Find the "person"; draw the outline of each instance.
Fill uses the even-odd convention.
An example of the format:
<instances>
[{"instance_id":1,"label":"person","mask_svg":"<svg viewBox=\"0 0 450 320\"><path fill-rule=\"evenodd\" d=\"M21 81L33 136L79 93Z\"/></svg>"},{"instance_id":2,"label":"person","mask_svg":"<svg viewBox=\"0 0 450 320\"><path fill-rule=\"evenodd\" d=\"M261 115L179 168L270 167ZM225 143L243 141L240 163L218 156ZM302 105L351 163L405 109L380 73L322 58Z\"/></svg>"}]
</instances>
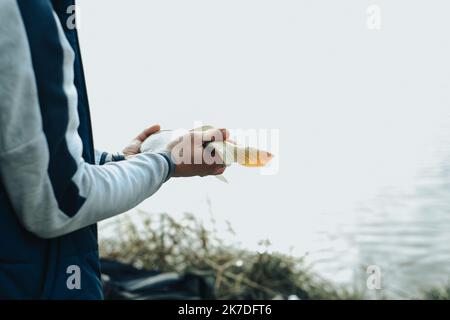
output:
<instances>
[{"instance_id":1,"label":"person","mask_svg":"<svg viewBox=\"0 0 450 320\"><path fill-rule=\"evenodd\" d=\"M225 169L221 163L206 164L176 163L171 152L151 153L140 153L140 144L149 136L160 130L158 124L141 132L119 155L94 150L88 101L76 28L70 28L67 22L71 17L69 8L74 6L74 0L1 0L0 5L0 240L0 299L102 299L102 292L96 223L131 209L158 191L163 184L172 177L204 176L221 174ZM228 132L224 129L213 129L201 134L201 142L182 142L195 154L203 151L205 144L210 141L228 139Z\"/></svg>"}]
</instances>

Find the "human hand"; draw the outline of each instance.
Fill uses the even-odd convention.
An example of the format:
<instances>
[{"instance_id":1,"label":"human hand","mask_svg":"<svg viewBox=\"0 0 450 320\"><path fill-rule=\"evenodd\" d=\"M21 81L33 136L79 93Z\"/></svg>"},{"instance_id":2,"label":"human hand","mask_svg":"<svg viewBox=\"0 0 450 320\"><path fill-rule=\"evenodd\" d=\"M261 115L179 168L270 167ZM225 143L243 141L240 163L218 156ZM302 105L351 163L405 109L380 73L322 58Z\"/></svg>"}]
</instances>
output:
<instances>
[{"instance_id":1,"label":"human hand","mask_svg":"<svg viewBox=\"0 0 450 320\"><path fill-rule=\"evenodd\" d=\"M160 131L160 125L153 125L142 132L134 139L132 140L128 146L124 148L122 152L126 158L129 158L136 155L140 153L140 148L143 142L151 135Z\"/></svg>"},{"instance_id":2,"label":"human hand","mask_svg":"<svg viewBox=\"0 0 450 320\"><path fill-rule=\"evenodd\" d=\"M212 175L219 175L225 172L226 167L222 160L210 148L206 148L208 142L217 141L224 141L228 139L230 133L225 129L210 129L203 132L197 131L192 132L180 137L169 144L169 149L171 152L172 160L176 163L176 167L173 177L187 177L198 176L202 177Z\"/></svg>"}]
</instances>

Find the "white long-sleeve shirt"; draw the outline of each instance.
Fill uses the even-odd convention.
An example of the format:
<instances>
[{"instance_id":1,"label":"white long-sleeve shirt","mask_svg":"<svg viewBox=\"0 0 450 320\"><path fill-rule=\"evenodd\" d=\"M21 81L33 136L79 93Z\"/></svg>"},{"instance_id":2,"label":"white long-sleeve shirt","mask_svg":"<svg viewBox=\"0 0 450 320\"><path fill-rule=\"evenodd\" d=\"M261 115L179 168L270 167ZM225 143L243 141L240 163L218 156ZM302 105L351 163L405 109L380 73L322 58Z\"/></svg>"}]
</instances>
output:
<instances>
[{"instance_id":1,"label":"white long-sleeve shirt","mask_svg":"<svg viewBox=\"0 0 450 320\"><path fill-rule=\"evenodd\" d=\"M167 179L170 174L171 163L164 155L152 153L140 154L128 160L119 162L110 162L102 166L85 163L82 156L83 145L78 133L79 119L77 108L77 92L74 82L74 73L73 68L75 56L57 17L53 17L57 27L57 35L42 35L41 41L48 41L49 51L54 43L63 53L62 73L61 88L48 88L51 94L52 90L61 91L64 103L54 106L56 111L41 103L40 95L45 94L38 87L30 49L30 43L16 0L1 0L0 5L0 181L4 186L15 211L23 227L42 238L51 238L61 236L124 212L134 207L157 191ZM49 113L62 111L67 116L64 134L56 138L48 133L60 123L57 117L48 120ZM62 151L62 145L67 146L68 154L59 161Z\"/></svg>"}]
</instances>

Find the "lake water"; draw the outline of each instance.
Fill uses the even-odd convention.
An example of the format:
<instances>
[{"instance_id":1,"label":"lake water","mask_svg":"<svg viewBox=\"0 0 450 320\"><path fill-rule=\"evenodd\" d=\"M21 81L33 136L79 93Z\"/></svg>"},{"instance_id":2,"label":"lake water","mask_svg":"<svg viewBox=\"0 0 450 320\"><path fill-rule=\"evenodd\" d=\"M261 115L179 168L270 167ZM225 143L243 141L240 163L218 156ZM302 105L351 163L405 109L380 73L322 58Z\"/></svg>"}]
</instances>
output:
<instances>
[{"instance_id":1,"label":"lake water","mask_svg":"<svg viewBox=\"0 0 450 320\"><path fill-rule=\"evenodd\" d=\"M450 151L443 143L435 148L435 161L421 168L412 185L400 188L388 187L381 189L376 197L355 203L354 209L338 213L332 211L318 215L315 229L302 238L303 246L309 249L294 251L300 255L306 254L306 259L321 276L339 284L365 291L369 298L389 297L402 299L418 297L425 289L450 283ZM381 270L381 291L366 291L366 268L370 265L377 265ZM244 240L238 236L244 246L256 249L255 242ZM298 243L294 235L290 244ZM278 235L272 234L276 240ZM306 228L299 230L306 232Z\"/></svg>"},{"instance_id":2,"label":"lake water","mask_svg":"<svg viewBox=\"0 0 450 320\"><path fill-rule=\"evenodd\" d=\"M168 212L177 217L181 217L183 212L191 212L208 222L211 212L220 223L229 220L237 233L236 237L228 239L250 249L258 250L258 240L269 239L273 244L272 249L307 257L306 261L323 277L339 284L365 292L369 298L417 298L425 289L450 284L450 125L437 130L419 149L422 156L412 162L403 157L404 167L414 163L400 179L384 179L375 187L370 182L356 186L366 192L358 192L357 188L345 189L346 183L342 184L343 188L323 189L323 193L313 189L305 194L282 185L278 188L268 186L283 177L245 176L243 169L235 168L229 170L230 186L212 179L175 180L139 207L149 212ZM367 266L377 265L381 271L381 291L366 291ZM246 179L258 181L262 190L269 189L267 195L260 195L257 186L247 191ZM388 166L392 175L402 169L395 162ZM184 201L169 201L174 195ZM103 228L102 236L113 235ZM337 196L343 201L332 200ZM317 179L327 179L317 175Z\"/></svg>"},{"instance_id":3,"label":"lake water","mask_svg":"<svg viewBox=\"0 0 450 320\"><path fill-rule=\"evenodd\" d=\"M434 152L429 162L418 169L418 173L410 186L401 188L390 187L380 190L378 195L372 199L364 201L356 205L353 212L347 212L339 217L340 222L325 226L321 231L318 240L320 248L311 252L308 260L313 263L318 271L331 280L361 289L366 286L365 280L367 276L366 269L368 265L376 265L381 268L382 292L367 292L368 296L376 298L382 295L394 298L417 298L423 290L435 286L440 287L450 282L450 148L444 130L442 138L433 146ZM332 213L335 222L337 213ZM323 216L325 222L328 215Z\"/></svg>"}]
</instances>

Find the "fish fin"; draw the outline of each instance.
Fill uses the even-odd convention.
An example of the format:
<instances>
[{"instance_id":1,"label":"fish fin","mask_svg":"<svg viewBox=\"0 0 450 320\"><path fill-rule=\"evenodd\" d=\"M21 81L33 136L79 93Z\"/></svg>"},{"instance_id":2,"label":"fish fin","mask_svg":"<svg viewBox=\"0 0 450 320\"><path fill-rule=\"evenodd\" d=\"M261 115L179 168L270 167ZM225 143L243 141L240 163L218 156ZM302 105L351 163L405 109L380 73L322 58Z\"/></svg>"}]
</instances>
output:
<instances>
[{"instance_id":1,"label":"fish fin","mask_svg":"<svg viewBox=\"0 0 450 320\"><path fill-rule=\"evenodd\" d=\"M229 184L228 180L222 175L218 175L214 177L218 178L217 179L227 184Z\"/></svg>"}]
</instances>

